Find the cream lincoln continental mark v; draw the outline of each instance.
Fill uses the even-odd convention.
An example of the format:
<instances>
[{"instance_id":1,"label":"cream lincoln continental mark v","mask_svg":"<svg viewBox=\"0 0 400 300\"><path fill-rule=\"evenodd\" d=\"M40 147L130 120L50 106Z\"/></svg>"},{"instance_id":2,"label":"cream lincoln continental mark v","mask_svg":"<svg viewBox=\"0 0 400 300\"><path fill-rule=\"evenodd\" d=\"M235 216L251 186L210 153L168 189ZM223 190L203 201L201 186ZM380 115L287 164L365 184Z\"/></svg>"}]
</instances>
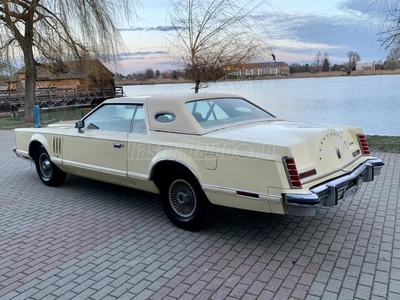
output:
<instances>
[{"instance_id":1,"label":"cream lincoln continental mark v","mask_svg":"<svg viewBox=\"0 0 400 300\"><path fill-rule=\"evenodd\" d=\"M285 121L277 118L259 106L237 95L223 94L171 94L112 99L105 101L74 125L66 123L54 124L44 128L16 129L16 156L34 161L40 179L47 186L60 186L68 173L160 194L163 208L170 220L179 227L191 230L198 230L205 221L211 204L270 213L304 216L314 216L320 206L333 206L355 194L362 183L371 181L379 174L384 163L371 155L366 139L361 128L337 125L328 126Z\"/></svg>"}]
</instances>

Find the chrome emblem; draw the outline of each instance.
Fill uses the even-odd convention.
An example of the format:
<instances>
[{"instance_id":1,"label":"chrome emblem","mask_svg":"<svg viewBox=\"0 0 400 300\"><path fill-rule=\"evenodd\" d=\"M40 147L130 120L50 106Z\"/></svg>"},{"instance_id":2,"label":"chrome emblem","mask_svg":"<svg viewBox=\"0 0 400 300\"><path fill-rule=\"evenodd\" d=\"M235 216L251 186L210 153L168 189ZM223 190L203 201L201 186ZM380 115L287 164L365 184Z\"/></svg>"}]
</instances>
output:
<instances>
[{"instance_id":1,"label":"chrome emblem","mask_svg":"<svg viewBox=\"0 0 400 300\"><path fill-rule=\"evenodd\" d=\"M338 159L341 159L342 156L339 148L335 148Z\"/></svg>"}]
</instances>

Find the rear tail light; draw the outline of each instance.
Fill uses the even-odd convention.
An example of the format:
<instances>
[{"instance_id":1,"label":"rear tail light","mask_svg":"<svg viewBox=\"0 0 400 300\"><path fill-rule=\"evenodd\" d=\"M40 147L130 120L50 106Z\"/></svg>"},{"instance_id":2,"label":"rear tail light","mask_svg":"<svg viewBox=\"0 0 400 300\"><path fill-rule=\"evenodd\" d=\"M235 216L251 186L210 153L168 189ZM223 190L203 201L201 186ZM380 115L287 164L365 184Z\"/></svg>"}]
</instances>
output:
<instances>
[{"instance_id":1,"label":"rear tail light","mask_svg":"<svg viewBox=\"0 0 400 300\"><path fill-rule=\"evenodd\" d=\"M283 163L287 176L289 183L291 188L301 188L302 185L301 184L300 178L296 165L295 161L293 157L284 157L283 159Z\"/></svg>"},{"instance_id":2,"label":"rear tail light","mask_svg":"<svg viewBox=\"0 0 400 300\"><path fill-rule=\"evenodd\" d=\"M366 156L371 155L370 149L365 136L364 134L357 134L357 136L360 147L362 154Z\"/></svg>"}]
</instances>

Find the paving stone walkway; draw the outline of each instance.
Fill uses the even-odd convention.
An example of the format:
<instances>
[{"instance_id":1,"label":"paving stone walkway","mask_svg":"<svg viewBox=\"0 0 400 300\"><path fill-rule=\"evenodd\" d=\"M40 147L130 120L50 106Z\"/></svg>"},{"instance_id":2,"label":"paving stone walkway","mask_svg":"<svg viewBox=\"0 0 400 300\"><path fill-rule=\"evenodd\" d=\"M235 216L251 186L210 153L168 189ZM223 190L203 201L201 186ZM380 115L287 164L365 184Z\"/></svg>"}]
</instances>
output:
<instances>
[{"instance_id":1,"label":"paving stone walkway","mask_svg":"<svg viewBox=\"0 0 400 300\"><path fill-rule=\"evenodd\" d=\"M173 226L165 216L157 196L69 175L63 187L57 188L46 187L39 181L33 164L16 158L12 150L14 143L14 132L0 130L0 299L355 299L400 299L400 223L399 192L400 154L376 153L387 164L376 181L363 185L362 189L352 200L330 209L322 208L314 218L290 217L221 208L217 209L209 226L200 232L187 232Z\"/></svg>"}]
</instances>

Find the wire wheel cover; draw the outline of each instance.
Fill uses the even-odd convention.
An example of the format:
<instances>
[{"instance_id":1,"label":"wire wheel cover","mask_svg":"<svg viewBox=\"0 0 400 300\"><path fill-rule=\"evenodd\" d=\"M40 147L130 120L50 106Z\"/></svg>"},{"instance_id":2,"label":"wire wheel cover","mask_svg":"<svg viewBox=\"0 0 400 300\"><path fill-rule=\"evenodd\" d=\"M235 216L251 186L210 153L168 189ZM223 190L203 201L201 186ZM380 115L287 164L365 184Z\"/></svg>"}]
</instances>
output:
<instances>
[{"instance_id":1,"label":"wire wheel cover","mask_svg":"<svg viewBox=\"0 0 400 300\"><path fill-rule=\"evenodd\" d=\"M169 201L171 206L175 213L181 217L185 217L186 218L191 217L194 213L196 209L197 205L197 200L195 192L189 183L181 179L177 179L170 185L169 192Z\"/></svg>"},{"instance_id":2,"label":"wire wheel cover","mask_svg":"<svg viewBox=\"0 0 400 300\"><path fill-rule=\"evenodd\" d=\"M41 153L39 157L39 165L40 171L44 178L46 179L50 179L52 175L52 167L50 159L47 154L43 153Z\"/></svg>"}]
</instances>

